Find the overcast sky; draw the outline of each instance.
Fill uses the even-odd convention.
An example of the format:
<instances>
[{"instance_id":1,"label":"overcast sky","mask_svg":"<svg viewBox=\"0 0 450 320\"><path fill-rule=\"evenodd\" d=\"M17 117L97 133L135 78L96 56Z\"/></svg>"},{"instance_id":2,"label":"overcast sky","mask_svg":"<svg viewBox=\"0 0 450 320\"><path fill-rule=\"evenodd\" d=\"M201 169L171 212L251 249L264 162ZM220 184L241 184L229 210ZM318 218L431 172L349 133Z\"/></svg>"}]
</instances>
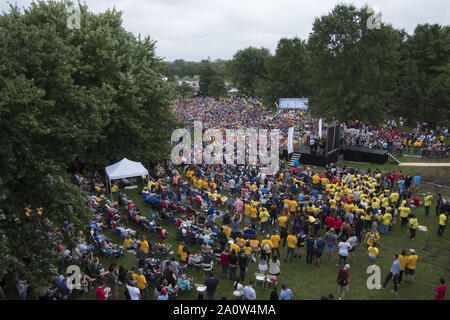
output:
<instances>
[{"instance_id":1,"label":"overcast sky","mask_svg":"<svg viewBox=\"0 0 450 320\"><path fill-rule=\"evenodd\" d=\"M273 53L280 38L297 36L305 40L311 31L314 19L330 12L337 3L352 3L359 7L368 4L382 12L382 21L392 24L395 28L402 28L411 34L416 25L425 23L447 25L450 20L450 6L447 0L356 0L352 1L320 0L84 0L80 1L86 3L91 11L100 12L113 7L123 12L123 27L137 35L147 35L157 42L157 54L169 61L180 58L193 61L199 61L209 56L213 59L230 59L237 50L251 46L268 48ZM20 7L28 6L33 0L0 0L0 11L9 10L6 2L15 3Z\"/></svg>"}]
</instances>

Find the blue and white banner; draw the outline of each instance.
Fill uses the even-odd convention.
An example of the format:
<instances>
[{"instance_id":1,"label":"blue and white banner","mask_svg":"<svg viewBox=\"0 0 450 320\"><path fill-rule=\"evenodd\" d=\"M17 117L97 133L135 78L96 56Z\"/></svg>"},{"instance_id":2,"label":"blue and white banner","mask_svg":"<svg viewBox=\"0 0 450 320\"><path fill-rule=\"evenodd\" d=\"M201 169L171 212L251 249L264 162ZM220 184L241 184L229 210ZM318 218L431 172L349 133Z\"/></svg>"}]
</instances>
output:
<instances>
[{"instance_id":1,"label":"blue and white banner","mask_svg":"<svg viewBox=\"0 0 450 320\"><path fill-rule=\"evenodd\" d=\"M307 110L308 108L308 98L280 98L279 101L279 109L296 109Z\"/></svg>"}]
</instances>

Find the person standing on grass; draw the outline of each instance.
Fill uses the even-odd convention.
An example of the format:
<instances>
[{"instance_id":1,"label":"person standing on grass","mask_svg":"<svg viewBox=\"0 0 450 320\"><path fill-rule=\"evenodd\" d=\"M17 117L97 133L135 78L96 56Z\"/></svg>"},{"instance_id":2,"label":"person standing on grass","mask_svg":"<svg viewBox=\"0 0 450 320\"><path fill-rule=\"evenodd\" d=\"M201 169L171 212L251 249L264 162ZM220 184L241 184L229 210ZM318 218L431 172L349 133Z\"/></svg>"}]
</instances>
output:
<instances>
[{"instance_id":1,"label":"person standing on grass","mask_svg":"<svg viewBox=\"0 0 450 320\"><path fill-rule=\"evenodd\" d=\"M392 279L394 284L394 288L391 292L397 295L398 293L398 277L400 273L401 269L401 266L398 258L398 254L394 255L394 260L389 273L385 280L384 284L382 285L382 289L386 289L385 288L388 282Z\"/></svg>"},{"instance_id":2,"label":"person standing on grass","mask_svg":"<svg viewBox=\"0 0 450 320\"><path fill-rule=\"evenodd\" d=\"M433 196L429 193L431 192L427 192L427 193L424 199L424 202L425 216L429 216L429 212L430 208L433 198Z\"/></svg>"},{"instance_id":3,"label":"person standing on grass","mask_svg":"<svg viewBox=\"0 0 450 320\"><path fill-rule=\"evenodd\" d=\"M432 289L435 295L434 300L445 300L446 289L445 280L444 278L440 278L440 284L436 289L433 283L432 285Z\"/></svg>"},{"instance_id":4,"label":"person standing on grass","mask_svg":"<svg viewBox=\"0 0 450 320\"><path fill-rule=\"evenodd\" d=\"M332 228L325 234L326 238L327 253L327 257L328 261L331 261L332 255L334 251L337 240L337 236L334 230L334 228Z\"/></svg>"},{"instance_id":5,"label":"person standing on grass","mask_svg":"<svg viewBox=\"0 0 450 320\"><path fill-rule=\"evenodd\" d=\"M443 204L443 202L442 195L438 193L437 196L438 196L435 210L436 214L436 216L439 216L441 212L441 208Z\"/></svg>"},{"instance_id":6,"label":"person standing on grass","mask_svg":"<svg viewBox=\"0 0 450 320\"><path fill-rule=\"evenodd\" d=\"M347 241L346 243L346 239L344 237L343 241L339 242L338 246L339 248L339 261L337 265L335 266L339 266L344 265L347 263L347 259L349 254L348 250L352 248L350 244Z\"/></svg>"},{"instance_id":7,"label":"person standing on grass","mask_svg":"<svg viewBox=\"0 0 450 320\"><path fill-rule=\"evenodd\" d=\"M218 279L214 277L214 273L212 271L209 276L205 279L205 284L207 288L208 301L209 300L214 300L214 295L219 282L219 280Z\"/></svg>"},{"instance_id":8,"label":"person standing on grass","mask_svg":"<svg viewBox=\"0 0 450 320\"><path fill-rule=\"evenodd\" d=\"M416 268L416 264L418 259L418 255L416 255L415 249L410 249L410 255L407 257L405 269L406 280L405 278L406 283L412 283L414 279L414 276Z\"/></svg>"},{"instance_id":9,"label":"person standing on grass","mask_svg":"<svg viewBox=\"0 0 450 320\"><path fill-rule=\"evenodd\" d=\"M349 290L350 276L348 269L350 268L350 264L346 264L344 268L340 268L338 271L338 275L337 279L338 289L337 295L339 300L343 300L345 297Z\"/></svg>"},{"instance_id":10,"label":"person standing on grass","mask_svg":"<svg viewBox=\"0 0 450 320\"><path fill-rule=\"evenodd\" d=\"M416 232L419 225L418 220L412 213L410 216L409 222L410 232L410 240L415 240Z\"/></svg>"},{"instance_id":11,"label":"person standing on grass","mask_svg":"<svg viewBox=\"0 0 450 320\"><path fill-rule=\"evenodd\" d=\"M374 242L373 246L369 246L368 251L367 249L368 254L368 258L372 263L372 265L376 265L376 263L378 259L379 249L377 248L375 243Z\"/></svg>"},{"instance_id":12,"label":"person standing on grass","mask_svg":"<svg viewBox=\"0 0 450 320\"><path fill-rule=\"evenodd\" d=\"M139 288L141 295L142 300L147 300L148 288L147 282L145 277L143 274L143 270L141 267L138 271L137 278L136 276L137 284L137 288Z\"/></svg>"},{"instance_id":13,"label":"person standing on grass","mask_svg":"<svg viewBox=\"0 0 450 320\"><path fill-rule=\"evenodd\" d=\"M447 222L448 213L441 213L439 217L439 224L437 233L439 237L442 237L444 230L446 226Z\"/></svg>"},{"instance_id":14,"label":"person standing on grass","mask_svg":"<svg viewBox=\"0 0 450 320\"><path fill-rule=\"evenodd\" d=\"M321 257L323 253L324 248L326 244L324 240L319 236L321 235L317 235L316 240L314 245L316 256L316 265L319 266L321 265Z\"/></svg>"},{"instance_id":15,"label":"person standing on grass","mask_svg":"<svg viewBox=\"0 0 450 320\"><path fill-rule=\"evenodd\" d=\"M286 255L284 261L287 261L288 259L289 254L290 256L290 261L292 264L295 251L295 247L297 242L297 239L294 234L293 236L292 234L286 237L288 238L286 239L288 246L286 253Z\"/></svg>"},{"instance_id":16,"label":"person standing on grass","mask_svg":"<svg viewBox=\"0 0 450 320\"><path fill-rule=\"evenodd\" d=\"M398 279L398 284L399 286L402 280L404 274L407 261L406 251L404 250L402 250L402 252L399 256L399 261L401 266L401 270Z\"/></svg>"},{"instance_id":17,"label":"person standing on grass","mask_svg":"<svg viewBox=\"0 0 450 320\"><path fill-rule=\"evenodd\" d=\"M225 252L222 252L220 259L220 264L222 267L222 273L221 271L222 276L227 276L229 273L229 256L228 252L224 251Z\"/></svg>"},{"instance_id":18,"label":"person standing on grass","mask_svg":"<svg viewBox=\"0 0 450 320\"><path fill-rule=\"evenodd\" d=\"M398 210L399 210L400 214L401 222L401 227L402 227L406 226L408 221L408 217L411 213L411 208L410 210L409 205L407 202L404 206L400 206Z\"/></svg>"},{"instance_id":19,"label":"person standing on grass","mask_svg":"<svg viewBox=\"0 0 450 320\"><path fill-rule=\"evenodd\" d=\"M279 249L279 246L281 239L279 235L277 230L274 230L274 232L270 238L271 243L272 241L273 247L273 254L275 254L276 253L278 257L281 257Z\"/></svg>"},{"instance_id":20,"label":"person standing on grass","mask_svg":"<svg viewBox=\"0 0 450 320\"><path fill-rule=\"evenodd\" d=\"M306 263L307 265L312 264L313 257L315 249L315 243L314 238L310 235L312 234L308 234L305 243L306 241Z\"/></svg>"}]
</instances>

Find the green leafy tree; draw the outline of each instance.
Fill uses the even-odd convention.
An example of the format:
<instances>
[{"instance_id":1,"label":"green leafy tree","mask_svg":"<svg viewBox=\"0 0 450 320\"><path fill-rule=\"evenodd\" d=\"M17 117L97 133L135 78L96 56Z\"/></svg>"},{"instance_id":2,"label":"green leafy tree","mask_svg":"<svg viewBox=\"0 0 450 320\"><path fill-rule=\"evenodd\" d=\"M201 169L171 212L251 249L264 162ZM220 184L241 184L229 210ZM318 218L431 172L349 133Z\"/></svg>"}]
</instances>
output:
<instances>
[{"instance_id":1,"label":"green leafy tree","mask_svg":"<svg viewBox=\"0 0 450 320\"><path fill-rule=\"evenodd\" d=\"M308 57L308 52L306 48L306 43L298 38L288 39L283 37L279 42L274 56L267 59L265 66L267 70L267 79L264 91L264 100L267 105L273 107L276 102L281 98L287 98L308 97L308 77L307 71Z\"/></svg>"},{"instance_id":2,"label":"green leafy tree","mask_svg":"<svg viewBox=\"0 0 450 320\"><path fill-rule=\"evenodd\" d=\"M340 120L358 119L376 123L384 118L391 107L396 83L398 54L397 50L401 42L401 33L395 30L389 25L382 23L379 29L367 29L367 22L369 15L367 7L358 9L352 5L339 4L331 12L315 20L313 26L313 30L309 37L308 46L311 61L309 65L310 83L311 92L309 101L309 105L313 114L336 118Z\"/></svg>"},{"instance_id":3,"label":"green leafy tree","mask_svg":"<svg viewBox=\"0 0 450 320\"><path fill-rule=\"evenodd\" d=\"M229 68L231 75L233 84L238 88L240 92L251 94L259 94L263 91L264 83L267 77L267 72L265 66L266 60L271 56L270 51L266 48L262 48L248 47L248 48L236 51L230 63Z\"/></svg>"}]
</instances>

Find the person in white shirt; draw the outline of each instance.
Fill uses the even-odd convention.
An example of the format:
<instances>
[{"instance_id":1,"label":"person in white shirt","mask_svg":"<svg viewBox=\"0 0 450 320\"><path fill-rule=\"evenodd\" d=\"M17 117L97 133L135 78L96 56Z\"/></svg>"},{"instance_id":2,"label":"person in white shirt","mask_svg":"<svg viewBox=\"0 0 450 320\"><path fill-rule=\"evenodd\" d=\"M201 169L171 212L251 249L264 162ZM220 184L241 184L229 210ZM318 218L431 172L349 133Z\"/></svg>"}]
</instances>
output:
<instances>
[{"instance_id":1,"label":"person in white shirt","mask_svg":"<svg viewBox=\"0 0 450 320\"><path fill-rule=\"evenodd\" d=\"M135 280L133 281L129 281L129 285L126 285L126 290L127 288L131 300L140 300L141 297L139 288L136 287L137 283L137 281Z\"/></svg>"},{"instance_id":2,"label":"person in white shirt","mask_svg":"<svg viewBox=\"0 0 450 320\"><path fill-rule=\"evenodd\" d=\"M339 249L339 264L338 262L337 266L345 265L347 262L347 258L349 254L349 250L353 247L349 243L345 241L341 241L338 245ZM342 261L343 263L343 264L341 263Z\"/></svg>"}]
</instances>

